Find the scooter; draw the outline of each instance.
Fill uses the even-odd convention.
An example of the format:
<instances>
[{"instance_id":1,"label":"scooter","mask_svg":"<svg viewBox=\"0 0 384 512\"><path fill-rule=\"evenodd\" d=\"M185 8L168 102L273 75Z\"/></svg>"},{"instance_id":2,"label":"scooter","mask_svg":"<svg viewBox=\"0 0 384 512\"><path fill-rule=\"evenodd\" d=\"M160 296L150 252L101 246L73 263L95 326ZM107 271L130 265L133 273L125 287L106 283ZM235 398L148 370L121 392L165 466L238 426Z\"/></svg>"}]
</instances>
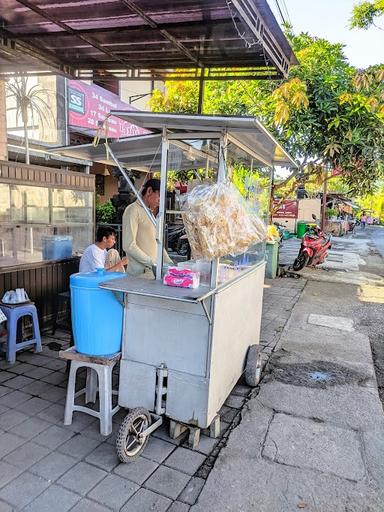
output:
<instances>
[{"instance_id":1,"label":"scooter","mask_svg":"<svg viewBox=\"0 0 384 512\"><path fill-rule=\"evenodd\" d=\"M308 225L302 240L299 253L293 264L293 270L297 271L301 270L306 266L315 266L322 263L327 256L327 252L331 247L331 236L324 234L318 226ZM312 215L313 219L316 220L316 216Z\"/></svg>"}]
</instances>

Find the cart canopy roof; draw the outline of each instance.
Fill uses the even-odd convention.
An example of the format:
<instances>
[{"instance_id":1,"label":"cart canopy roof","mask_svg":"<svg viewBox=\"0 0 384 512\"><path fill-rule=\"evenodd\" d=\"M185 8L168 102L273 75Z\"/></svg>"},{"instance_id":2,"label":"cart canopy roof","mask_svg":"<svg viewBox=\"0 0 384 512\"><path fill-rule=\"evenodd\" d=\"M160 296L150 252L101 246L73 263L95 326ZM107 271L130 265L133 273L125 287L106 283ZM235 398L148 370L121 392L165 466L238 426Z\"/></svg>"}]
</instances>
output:
<instances>
[{"instance_id":1,"label":"cart canopy roof","mask_svg":"<svg viewBox=\"0 0 384 512\"><path fill-rule=\"evenodd\" d=\"M251 155L259 165L268 166L297 167L296 162L282 147L256 117L214 116L122 111L112 111L111 114L119 117L133 124L151 130L151 134L131 137L110 142L108 146L119 161L124 167L145 171L159 169L161 160L161 147L162 129L166 127L172 146L180 149L179 169L190 169L205 166L209 153L190 145L190 140L207 139L218 139L223 132L227 132L229 141ZM81 158L111 165L116 165L104 144L96 146L92 144L57 148L53 151L66 156Z\"/></svg>"}]
</instances>

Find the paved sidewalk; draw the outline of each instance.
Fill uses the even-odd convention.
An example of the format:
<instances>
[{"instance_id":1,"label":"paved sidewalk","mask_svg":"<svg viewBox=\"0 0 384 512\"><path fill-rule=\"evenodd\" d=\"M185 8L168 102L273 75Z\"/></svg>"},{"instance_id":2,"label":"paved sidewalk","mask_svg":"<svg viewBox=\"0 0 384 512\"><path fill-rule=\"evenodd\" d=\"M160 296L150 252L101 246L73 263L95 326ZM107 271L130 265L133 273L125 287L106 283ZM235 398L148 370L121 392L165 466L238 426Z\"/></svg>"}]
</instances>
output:
<instances>
[{"instance_id":1,"label":"paved sidewalk","mask_svg":"<svg viewBox=\"0 0 384 512\"><path fill-rule=\"evenodd\" d=\"M362 319L355 313L361 306L358 287L339 283L309 281L295 308L269 364L269 372L261 383L260 393L246 404L241 423L232 433L226 447L221 453L192 512L218 511L243 512L288 512L302 510L306 512L382 512L384 508L384 421L382 405L379 399L369 340Z\"/></svg>"},{"instance_id":2,"label":"paved sidewalk","mask_svg":"<svg viewBox=\"0 0 384 512\"><path fill-rule=\"evenodd\" d=\"M104 512L112 510L127 512L187 512L196 501L216 459L231 432L240 421L242 405L253 390L243 384L237 385L222 409L222 433L218 440L203 435L196 451L188 449L183 438L174 441L169 438L165 427L154 432L142 456L134 464L119 464L114 445L116 432L126 412L122 411L114 417L114 433L107 438L100 436L97 421L90 416L75 412L75 420L69 428L62 425L66 390L65 362L58 359L58 347L66 348L69 335L59 332L55 339L45 335L43 353L38 354L28 351L18 355L16 365L8 365L3 359L0 363L0 512L18 511L39 512ZM261 341L266 359L270 355L279 338L306 281L281 279L266 282Z\"/></svg>"}]
</instances>

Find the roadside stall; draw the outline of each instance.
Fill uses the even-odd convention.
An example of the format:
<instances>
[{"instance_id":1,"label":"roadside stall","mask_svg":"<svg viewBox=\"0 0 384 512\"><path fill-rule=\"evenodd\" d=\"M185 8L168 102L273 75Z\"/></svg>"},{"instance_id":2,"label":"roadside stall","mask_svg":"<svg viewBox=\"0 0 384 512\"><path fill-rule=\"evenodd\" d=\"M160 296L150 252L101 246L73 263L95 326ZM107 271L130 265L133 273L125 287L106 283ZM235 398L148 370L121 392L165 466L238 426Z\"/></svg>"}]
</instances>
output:
<instances>
[{"instance_id":1,"label":"roadside stall","mask_svg":"<svg viewBox=\"0 0 384 512\"><path fill-rule=\"evenodd\" d=\"M151 433L160 426L165 415L170 419L171 435L176 437L184 429L190 429L190 444L197 445L200 429L209 428L212 434L217 436L220 422L218 412L242 373L250 386L258 385L261 372L259 340L265 267L265 227L261 220L266 220L269 206L272 167L276 165L293 167L295 163L256 118L250 117L222 117L131 112L112 112L123 119L149 130L150 134L109 143L108 147L87 145L60 149L62 154L81 155L94 161L117 165L141 203L141 196L130 181L126 171L131 169L160 174L161 183L159 211L156 220L142 202L144 208L156 227L157 251L156 280L130 277L104 282L99 286L113 292L124 304L124 312L118 405L131 410L121 426L117 439L117 448L120 459L126 462L134 460L143 450ZM200 183L188 193L182 208L182 214L194 259L170 268L164 263L167 179L171 173L180 173L186 170L194 170ZM200 278L199 286L189 288L166 286L171 280L176 281Z\"/></svg>"}]
</instances>

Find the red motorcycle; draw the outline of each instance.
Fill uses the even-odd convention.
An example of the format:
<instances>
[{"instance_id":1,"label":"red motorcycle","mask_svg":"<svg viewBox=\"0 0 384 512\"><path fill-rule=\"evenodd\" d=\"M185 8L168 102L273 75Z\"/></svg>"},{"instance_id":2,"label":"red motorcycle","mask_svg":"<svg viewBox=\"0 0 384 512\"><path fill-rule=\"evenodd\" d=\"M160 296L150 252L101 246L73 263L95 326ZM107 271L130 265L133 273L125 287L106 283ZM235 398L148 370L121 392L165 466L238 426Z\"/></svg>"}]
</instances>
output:
<instances>
[{"instance_id":1,"label":"red motorcycle","mask_svg":"<svg viewBox=\"0 0 384 512\"><path fill-rule=\"evenodd\" d=\"M298 255L293 264L293 270L298 271L302 269L306 266L315 266L323 262L327 256L327 252L331 247L331 241L330 243L331 236L322 232L318 226L311 225L309 224L305 233L302 239L300 250Z\"/></svg>"}]
</instances>

